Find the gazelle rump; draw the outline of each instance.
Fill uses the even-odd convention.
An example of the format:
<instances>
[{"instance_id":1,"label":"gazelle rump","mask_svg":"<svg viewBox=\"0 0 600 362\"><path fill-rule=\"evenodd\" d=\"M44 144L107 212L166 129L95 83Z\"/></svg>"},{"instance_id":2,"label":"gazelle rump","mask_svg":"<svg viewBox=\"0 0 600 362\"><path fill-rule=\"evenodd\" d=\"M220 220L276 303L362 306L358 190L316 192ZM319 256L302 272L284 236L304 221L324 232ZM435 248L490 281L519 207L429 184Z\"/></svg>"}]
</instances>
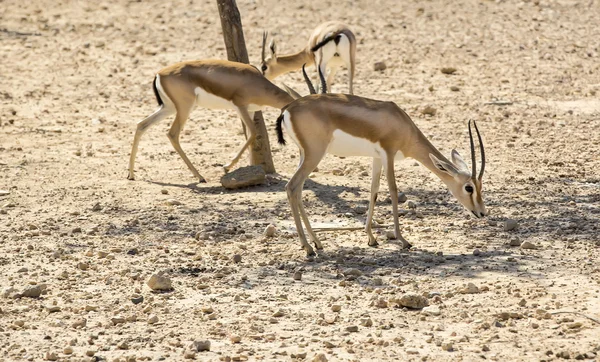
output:
<instances>
[{"instance_id":1,"label":"gazelle rump","mask_svg":"<svg viewBox=\"0 0 600 362\"><path fill-rule=\"evenodd\" d=\"M269 44L269 57L266 53L267 32L263 34L261 69L266 78L272 80L281 75L301 68L303 64L316 65L326 75L328 68L327 84L331 85L339 68L344 65L348 68L349 86L349 93L353 95L353 80L355 69L356 40L354 35L347 25L336 21L330 21L321 24L313 31L305 48L295 53L278 56L274 40Z\"/></svg>"},{"instance_id":2,"label":"gazelle rump","mask_svg":"<svg viewBox=\"0 0 600 362\"><path fill-rule=\"evenodd\" d=\"M168 66L157 73L153 82L153 86L159 107L154 113L138 123L134 138L130 157L128 178L134 180L134 165L139 143L142 135L148 128L169 116L175 114L175 119L168 133L168 137L177 152L200 183L206 181L192 164L180 146L179 137L192 110L198 107L213 109L233 109L237 111L247 130L247 139L232 161L223 167L227 173L238 161L244 152L256 138L256 133L253 120L253 113L264 106L269 106L280 109L293 100L291 96L273 84L262 75L260 71L251 65L229 61L215 60L198 60L178 63Z\"/></svg>"},{"instance_id":3,"label":"gazelle rump","mask_svg":"<svg viewBox=\"0 0 600 362\"><path fill-rule=\"evenodd\" d=\"M303 222L310 239L318 249L322 249L322 245L313 231L303 206L301 196L304 183L309 175L317 166L326 153L342 156L359 156L372 157L372 178L370 200L366 223L366 229L371 247L377 245L371 226L377 193L379 189L382 168L385 172L392 201L395 237L402 242L404 249L411 246L400 234L398 215L398 198L393 161L409 157L417 160L442 180L450 191L465 208L478 218L487 215L482 196L482 178L485 165L484 151L477 127L475 126L479 139L482 158L482 166L479 175L475 175L475 154L470 121L469 126L473 164L473 172L469 171L468 166L456 150L452 150L452 161L445 158L429 141L417 127L408 115L393 102L384 102L351 95L333 94L314 94L296 100L283 108L276 127L279 144L285 144L283 133L284 129L300 149L300 162L298 168L286 186L288 198L300 240L308 255L314 255L314 250L307 241L302 225Z\"/></svg>"}]
</instances>

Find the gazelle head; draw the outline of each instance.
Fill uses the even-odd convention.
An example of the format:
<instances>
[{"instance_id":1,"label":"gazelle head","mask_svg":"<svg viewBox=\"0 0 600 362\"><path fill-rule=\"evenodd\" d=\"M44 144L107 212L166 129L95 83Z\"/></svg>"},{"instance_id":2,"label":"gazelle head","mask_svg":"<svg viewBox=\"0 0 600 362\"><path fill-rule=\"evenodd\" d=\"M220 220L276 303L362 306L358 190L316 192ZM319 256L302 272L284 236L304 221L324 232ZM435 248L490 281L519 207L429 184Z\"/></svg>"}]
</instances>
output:
<instances>
[{"instance_id":1,"label":"gazelle head","mask_svg":"<svg viewBox=\"0 0 600 362\"><path fill-rule=\"evenodd\" d=\"M469 130L472 166L472 171L470 171L467 164L456 150L452 150L451 158L452 162L450 163L440 160L432 154L429 155L436 168L445 173L451 176L451 178L446 178L445 182L451 192L462 205L473 215L477 218L480 218L487 215L486 210L482 196L482 179L485 168L485 155L483 143L475 121L473 123L478 137L482 162L480 171L478 176L476 170L476 159L474 142L471 129L471 121L469 121Z\"/></svg>"},{"instance_id":2,"label":"gazelle head","mask_svg":"<svg viewBox=\"0 0 600 362\"><path fill-rule=\"evenodd\" d=\"M272 80L286 71L278 65L277 57L276 52L276 46L274 40L272 39L269 45L268 50L268 55L267 52L266 45L268 34L267 32L263 32L263 36L261 58L261 71L266 78Z\"/></svg>"}]
</instances>

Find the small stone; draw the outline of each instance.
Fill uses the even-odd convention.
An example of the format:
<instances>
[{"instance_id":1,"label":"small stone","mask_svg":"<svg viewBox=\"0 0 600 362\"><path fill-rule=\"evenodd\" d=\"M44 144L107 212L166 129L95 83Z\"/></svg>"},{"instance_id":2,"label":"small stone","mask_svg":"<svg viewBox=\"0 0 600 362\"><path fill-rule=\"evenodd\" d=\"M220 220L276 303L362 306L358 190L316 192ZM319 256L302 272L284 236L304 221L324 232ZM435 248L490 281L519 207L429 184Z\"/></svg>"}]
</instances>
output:
<instances>
[{"instance_id":1,"label":"small stone","mask_svg":"<svg viewBox=\"0 0 600 362\"><path fill-rule=\"evenodd\" d=\"M428 306L428 300L423 296L419 294L413 293L405 293L397 302L400 306L405 307L416 309L421 309Z\"/></svg>"},{"instance_id":2,"label":"small stone","mask_svg":"<svg viewBox=\"0 0 600 362\"><path fill-rule=\"evenodd\" d=\"M325 354L323 353L318 353L312 360L312 362L327 362L328 360Z\"/></svg>"},{"instance_id":3,"label":"small stone","mask_svg":"<svg viewBox=\"0 0 600 362\"><path fill-rule=\"evenodd\" d=\"M63 352L64 354L69 355L73 353L74 351L74 350L71 346L67 346L69 347L64 348Z\"/></svg>"},{"instance_id":4,"label":"small stone","mask_svg":"<svg viewBox=\"0 0 600 362\"><path fill-rule=\"evenodd\" d=\"M136 305L142 303L144 301L144 297L142 295L134 294L131 298L131 302Z\"/></svg>"},{"instance_id":5,"label":"small stone","mask_svg":"<svg viewBox=\"0 0 600 362\"><path fill-rule=\"evenodd\" d=\"M117 344L117 348L122 350L126 350L130 348L129 347L126 341L121 341L121 342Z\"/></svg>"},{"instance_id":6,"label":"small stone","mask_svg":"<svg viewBox=\"0 0 600 362\"><path fill-rule=\"evenodd\" d=\"M98 251L97 254L98 257L101 258L106 258L109 254L108 252L104 251Z\"/></svg>"},{"instance_id":7,"label":"small stone","mask_svg":"<svg viewBox=\"0 0 600 362\"><path fill-rule=\"evenodd\" d=\"M366 327L372 327L373 323L373 322L371 318L364 318L360 319L360 325Z\"/></svg>"},{"instance_id":8,"label":"small stone","mask_svg":"<svg viewBox=\"0 0 600 362\"><path fill-rule=\"evenodd\" d=\"M87 322L88 321L84 318L80 318L82 319L78 319L71 324L72 327L75 328L82 328L86 326Z\"/></svg>"},{"instance_id":9,"label":"small stone","mask_svg":"<svg viewBox=\"0 0 600 362\"><path fill-rule=\"evenodd\" d=\"M193 342L192 343L189 347L190 350L198 352L209 351L210 351L211 343L209 340L197 340Z\"/></svg>"},{"instance_id":10,"label":"small stone","mask_svg":"<svg viewBox=\"0 0 600 362\"><path fill-rule=\"evenodd\" d=\"M184 353L184 358L187 359L195 359L196 357L196 352L189 350L185 350Z\"/></svg>"},{"instance_id":11,"label":"small stone","mask_svg":"<svg viewBox=\"0 0 600 362\"><path fill-rule=\"evenodd\" d=\"M147 323L150 324L154 324L158 322L159 321L158 317L154 314L151 314L148 318Z\"/></svg>"},{"instance_id":12,"label":"small stone","mask_svg":"<svg viewBox=\"0 0 600 362\"><path fill-rule=\"evenodd\" d=\"M36 285L37 286L26 287L20 295L22 297L34 298L38 298L41 296L42 290L40 286Z\"/></svg>"},{"instance_id":13,"label":"small stone","mask_svg":"<svg viewBox=\"0 0 600 362\"><path fill-rule=\"evenodd\" d=\"M240 263L242 260L242 256L239 254L234 254L232 259L234 263Z\"/></svg>"},{"instance_id":14,"label":"small stone","mask_svg":"<svg viewBox=\"0 0 600 362\"><path fill-rule=\"evenodd\" d=\"M83 271L85 271L89 269L89 264L88 264L84 262L81 262L77 264L78 269L79 269Z\"/></svg>"},{"instance_id":15,"label":"small stone","mask_svg":"<svg viewBox=\"0 0 600 362\"><path fill-rule=\"evenodd\" d=\"M427 115L434 116L437 112L436 108L435 108L431 106L425 106L421 111L421 112L423 115Z\"/></svg>"},{"instance_id":16,"label":"small stone","mask_svg":"<svg viewBox=\"0 0 600 362\"><path fill-rule=\"evenodd\" d=\"M100 203L98 202L96 202L92 207L92 209L91 210L95 212L100 211L102 208Z\"/></svg>"},{"instance_id":17,"label":"small stone","mask_svg":"<svg viewBox=\"0 0 600 362\"><path fill-rule=\"evenodd\" d=\"M520 246L521 244L521 242L519 238L514 238L510 240L509 245L512 246Z\"/></svg>"},{"instance_id":18,"label":"small stone","mask_svg":"<svg viewBox=\"0 0 600 362\"><path fill-rule=\"evenodd\" d=\"M72 234L81 233L82 231L81 227L76 227L72 229L71 232Z\"/></svg>"},{"instance_id":19,"label":"small stone","mask_svg":"<svg viewBox=\"0 0 600 362\"><path fill-rule=\"evenodd\" d=\"M341 305L335 304L331 306L331 310L334 312L340 312L342 308Z\"/></svg>"},{"instance_id":20,"label":"small stone","mask_svg":"<svg viewBox=\"0 0 600 362\"><path fill-rule=\"evenodd\" d=\"M299 281L302 279L302 272L300 271L296 271L295 273L294 271L293 278L294 280Z\"/></svg>"},{"instance_id":21,"label":"small stone","mask_svg":"<svg viewBox=\"0 0 600 362\"><path fill-rule=\"evenodd\" d=\"M281 309L277 310L273 315L273 317L281 317L285 315L285 311L284 311Z\"/></svg>"},{"instance_id":22,"label":"small stone","mask_svg":"<svg viewBox=\"0 0 600 362\"><path fill-rule=\"evenodd\" d=\"M520 246L521 249L536 249L536 245L528 241L524 241Z\"/></svg>"},{"instance_id":23,"label":"small stone","mask_svg":"<svg viewBox=\"0 0 600 362\"><path fill-rule=\"evenodd\" d=\"M6 196L10 194L10 191L6 190L0 190L0 196Z\"/></svg>"},{"instance_id":24,"label":"small stone","mask_svg":"<svg viewBox=\"0 0 600 362\"><path fill-rule=\"evenodd\" d=\"M168 291L173 290L172 284L171 280L167 277L157 274L155 274L151 276L152 277L148 280L147 284L152 290L159 291Z\"/></svg>"},{"instance_id":25,"label":"small stone","mask_svg":"<svg viewBox=\"0 0 600 362\"><path fill-rule=\"evenodd\" d=\"M241 337L239 335L233 334L229 336L231 343L236 344L236 343L240 343L241 341Z\"/></svg>"},{"instance_id":26,"label":"small stone","mask_svg":"<svg viewBox=\"0 0 600 362\"><path fill-rule=\"evenodd\" d=\"M518 227L518 223L516 220L512 219L506 219L504 223L504 231L510 231L515 229Z\"/></svg>"},{"instance_id":27,"label":"small stone","mask_svg":"<svg viewBox=\"0 0 600 362\"><path fill-rule=\"evenodd\" d=\"M250 166L242 167L224 175L221 179L221 185L225 188L230 189L234 189L251 186L263 184L266 179L266 174L264 170L261 166L256 165Z\"/></svg>"},{"instance_id":28,"label":"small stone","mask_svg":"<svg viewBox=\"0 0 600 362\"><path fill-rule=\"evenodd\" d=\"M346 327L346 331L351 332L358 332L358 326L354 325Z\"/></svg>"},{"instance_id":29,"label":"small stone","mask_svg":"<svg viewBox=\"0 0 600 362\"><path fill-rule=\"evenodd\" d=\"M381 61L377 61L379 62L375 62L373 66L374 71L382 71L386 69L387 67L385 63L386 62Z\"/></svg>"},{"instance_id":30,"label":"small stone","mask_svg":"<svg viewBox=\"0 0 600 362\"><path fill-rule=\"evenodd\" d=\"M454 92L457 92L461 89L457 86L452 86L451 85L450 90Z\"/></svg>"},{"instance_id":31,"label":"small stone","mask_svg":"<svg viewBox=\"0 0 600 362\"><path fill-rule=\"evenodd\" d=\"M170 206L178 206L183 204L179 201L175 199L167 199L165 203Z\"/></svg>"},{"instance_id":32,"label":"small stone","mask_svg":"<svg viewBox=\"0 0 600 362\"><path fill-rule=\"evenodd\" d=\"M111 318L111 321L113 324L114 325L122 324L126 322L125 318L121 316L116 316Z\"/></svg>"},{"instance_id":33,"label":"small stone","mask_svg":"<svg viewBox=\"0 0 600 362\"><path fill-rule=\"evenodd\" d=\"M460 293L465 294L476 294L481 292L479 288L474 284L472 283L468 283L464 288L460 290Z\"/></svg>"},{"instance_id":34,"label":"small stone","mask_svg":"<svg viewBox=\"0 0 600 362\"><path fill-rule=\"evenodd\" d=\"M169 193L167 189L161 189L161 194L167 195Z\"/></svg>"},{"instance_id":35,"label":"small stone","mask_svg":"<svg viewBox=\"0 0 600 362\"><path fill-rule=\"evenodd\" d=\"M58 355L56 353L52 352L46 352L45 356L45 360L52 361L57 361L58 359Z\"/></svg>"},{"instance_id":36,"label":"small stone","mask_svg":"<svg viewBox=\"0 0 600 362\"><path fill-rule=\"evenodd\" d=\"M582 322L575 322L573 323L569 323L566 325L568 329L575 329L580 328L584 325L583 324Z\"/></svg>"},{"instance_id":37,"label":"small stone","mask_svg":"<svg viewBox=\"0 0 600 362\"><path fill-rule=\"evenodd\" d=\"M409 200L407 203L407 207L410 209L415 209L417 208L417 204L412 200Z\"/></svg>"},{"instance_id":38,"label":"small stone","mask_svg":"<svg viewBox=\"0 0 600 362\"><path fill-rule=\"evenodd\" d=\"M534 322L532 324L531 322L531 326L533 329L537 329L539 328L539 324Z\"/></svg>"},{"instance_id":39,"label":"small stone","mask_svg":"<svg viewBox=\"0 0 600 362\"><path fill-rule=\"evenodd\" d=\"M362 275L362 273L359 269L353 268L346 268L342 273L343 275L347 277L349 276L358 277Z\"/></svg>"},{"instance_id":40,"label":"small stone","mask_svg":"<svg viewBox=\"0 0 600 362\"><path fill-rule=\"evenodd\" d=\"M398 202L400 203L404 203L408 200L406 195L404 194L406 193L400 192L398 195Z\"/></svg>"},{"instance_id":41,"label":"small stone","mask_svg":"<svg viewBox=\"0 0 600 362\"><path fill-rule=\"evenodd\" d=\"M354 212L359 215L361 215L365 214L368 210L367 206L361 205L359 205L354 208Z\"/></svg>"},{"instance_id":42,"label":"small stone","mask_svg":"<svg viewBox=\"0 0 600 362\"><path fill-rule=\"evenodd\" d=\"M453 343L451 342L445 342L447 343L442 343L442 350L450 352L453 351Z\"/></svg>"},{"instance_id":43,"label":"small stone","mask_svg":"<svg viewBox=\"0 0 600 362\"><path fill-rule=\"evenodd\" d=\"M440 308L436 305L433 305L423 308L421 313L426 315L435 316L439 316L441 313Z\"/></svg>"},{"instance_id":44,"label":"small stone","mask_svg":"<svg viewBox=\"0 0 600 362\"><path fill-rule=\"evenodd\" d=\"M95 355L96 351L92 350L88 350L85 352L86 356L91 357L93 357Z\"/></svg>"},{"instance_id":45,"label":"small stone","mask_svg":"<svg viewBox=\"0 0 600 362\"><path fill-rule=\"evenodd\" d=\"M386 238L389 240L394 240L396 238L395 233L395 232L391 230L387 230L385 234Z\"/></svg>"},{"instance_id":46,"label":"small stone","mask_svg":"<svg viewBox=\"0 0 600 362\"><path fill-rule=\"evenodd\" d=\"M271 224L270 224L265 228L264 235L267 237L271 237L275 236L276 230L276 229L275 225Z\"/></svg>"},{"instance_id":47,"label":"small stone","mask_svg":"<svg viewBox=\"0 0 600 362\"><path fill-rule=\"evenodd\" d=\"M525 307L527 303L527 301L523 298L519 301L518 305L522 307Z\"/></svg>"},{"instance_id":48,"label":"small stone","mask_svg":"<svg viewBox=\"0 0 600 362\"><path fill-rule=\"evenodd\" d=\"M46 308L49 313L55 313L60 311L62 309L58 306L54 306L54 305L52 306L47 306Z\"/></svg>"},{"instance_id":49,"label":"small stone","mask_svg":"<svg viewBox=\"0 0 600 362\"><path fill-rule=\"evenodd\" d=\"M452 67L445 67L440 69L443 74L447 74L449 75L454 74L457 70L456 68Z\"/></svg>"},{"instance_id":50,"label":"small stone","mask_svg":"<svg viewBox=\"0 0 600 362\"><path fill-rule=\"evenodd\" d=\"M483 346L482 344L481 350L484 352L490 351L489 346L485 344Z\"/></svg>"},{"instance_id":51,"label":"small stone","mask_svg":"<svg viewBox=\"0 0 600 362\"><path fill-rule=\"evenodd\" d=\"M89 312L93 311L97 311L98 309L98 307L94 305L86 305L85 307L85 311Z\"/></svg>"},{"instance_id":52,"label":"small stone","mask_svg":"<svg viewBox=\"0 0 600 362\"><path fill-rule=\"evenodd\" d=\"M419 353L418 349L414 348L408 348L405 350L407 354L412 355L418 355Z\"/></svg>"},{"instance_id":53,"label":"small stone","mask_svg":"<svg viewBox=\"0 0 600 362\"><path fill-rule=\"evenodd\" d=\"M481 251L478 249L474 249L473 252L473 256L479 256L481 255Z\"/></svg>"}]
</instances>

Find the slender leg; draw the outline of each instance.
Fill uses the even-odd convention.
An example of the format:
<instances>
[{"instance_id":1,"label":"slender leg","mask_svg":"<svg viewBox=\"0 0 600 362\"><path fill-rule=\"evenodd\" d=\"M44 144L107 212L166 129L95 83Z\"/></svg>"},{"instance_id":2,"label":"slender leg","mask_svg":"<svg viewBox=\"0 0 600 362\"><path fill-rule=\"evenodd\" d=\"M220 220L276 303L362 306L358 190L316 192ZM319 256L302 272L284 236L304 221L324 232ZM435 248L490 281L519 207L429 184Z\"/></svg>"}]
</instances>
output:
<instances>
[{"instance_id":1,"label":"slender leg","mask_svg":"<svg viewBox=\"0 0 600 362\"><path fill-rule=\"evenodd\" d=\"M303 221L309 235L310 240L312 241L315 246L317 250L322 250L323 248L322 244L314 232L310 224L310 222L304 208L301 197L301 193L298 193L298 200L297 200L301 217ZM303 190L304 182L302 182L299 189Z\"/></svg>"},{"instance_id":2,"label":"slender leg","mask_svg":"<svg viewBox=\"0 0 600 362\"><path fill-rule=\"evenodd\" d=\"M134 137L132 149L130 156L128 179L130 180L134 180L134 168L135 160L138 149L139 143L142 136L149 127L159 122L175 112L174 108L171 105L163 104L159 109L149 116L137 124L137 128Z\"/></svg>"},{"instance_id":3,"label":"slender leg","mask_svg":"<svg viewBox=\"0 0 600 362\"><path fill-rule=\"evenodd\" d=\"M181 148L179 140L180 134L184 127L187 120L192 109L188 108L181 107L177 112L176 117L167 135L172 144L174 148L196 178L202 183L206 182L203 176L199 174L199 173L188 158L182 148Z\"/></svg>"},{"instance_id":4,"label":"slender leg","mask_svg":"<svg viewBox=\"0 0 600 362\"><path fill-rule=\"evenodd\" d=\"M366 223L366 231L369 238L368 246L376 246L378 245L376 240L372 233L372 221L374 210L375 203L377 199L377 194L379 190L382 167L382 162L381 158L373 158L372 167L372 174L371 193Z\"/></svg>"},{"instance_id":5,"label":"slender leg","mask_svg":"<svg viewBox=\"0 0 600 362\"><path fill-rule=\"evenodd\" d=\"M315 169L325 153L325 148L315 150L311 150L311 152L307 152L301 160L299 167L286 186L286 190L299 237L301 242L302 247L306 250L308 256L314 256L315 252L307 241L302 225L303 220L308 231L315 239L313 241L318 248L322 246L312 231L310 224L302 205L302 187L309 174Z\"/></svg>"},{"instance_id":6,"label":"slender leg","mask_svg":"<svg viewBox=\"0 0 600 362\"><path fill-rule=\"evenodd\" d=\"M412 247L401 235L399 227L398 208L398 196L397 189L394 172L394 159L393 155L387 154L387 158L386 163L387 164L386 171L387 178L390 195L392 201L394 224L394 231L396 239L401 241L404 249Z\"/></svg>"},{"instance_id":7,"label":"slender leg","mask_svg":"<svg viewBox=\"0 0 600 362\"><path fill-rule=\"evenodd\" d=\"M228 164L224 166L225 173L229 171L239 160L243 154L246 149L253 143L256 137L256 132L254 126L253 120L248 111L247 107L238 107L237 110L239 115L244 123L246 127L248 137L246 141L232 161Z\"/></svg>"},{"instance_id":8,"label":"slender leg","mask_svg":"<svg viewBox=\"0 0 600 362\"><path fill-rule=\"evenodd\" d=\"M354 56L353 59L347 64L349 71L349 94L354 94L353 91L353 80L355 72Z\"/></svg>"}]
</instances>

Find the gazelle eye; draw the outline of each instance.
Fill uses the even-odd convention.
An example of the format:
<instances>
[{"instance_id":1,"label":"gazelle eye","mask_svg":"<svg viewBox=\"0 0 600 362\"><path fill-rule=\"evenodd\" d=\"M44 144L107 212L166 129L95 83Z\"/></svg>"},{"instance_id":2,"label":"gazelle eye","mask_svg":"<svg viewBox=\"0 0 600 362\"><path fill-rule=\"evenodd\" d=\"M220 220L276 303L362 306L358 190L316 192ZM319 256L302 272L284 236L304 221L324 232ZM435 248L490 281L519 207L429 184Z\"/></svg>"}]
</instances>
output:
<instances>
[{"instance_id":1,"label":"gazelle eye","mask_svg":"<svg viewBox=\"0 0 600 362\"><path fill-rule=\"evenodd\" d=\"M266 65L262 65L261 70L262 68L263 73L264 72L267 70L267 66Z\"/></svg>"},{"instance_id":2,"label":"gazelle eye","mask_svg":"<svg viewBox=\"0 0 600 362\"><path fill-rule=\"evenodd\" d=\"M472 186L470 185L466 185L465 187L465 191L469 193L473 193L473 191L474 191Z\"/></svg>"}]
</instances>

